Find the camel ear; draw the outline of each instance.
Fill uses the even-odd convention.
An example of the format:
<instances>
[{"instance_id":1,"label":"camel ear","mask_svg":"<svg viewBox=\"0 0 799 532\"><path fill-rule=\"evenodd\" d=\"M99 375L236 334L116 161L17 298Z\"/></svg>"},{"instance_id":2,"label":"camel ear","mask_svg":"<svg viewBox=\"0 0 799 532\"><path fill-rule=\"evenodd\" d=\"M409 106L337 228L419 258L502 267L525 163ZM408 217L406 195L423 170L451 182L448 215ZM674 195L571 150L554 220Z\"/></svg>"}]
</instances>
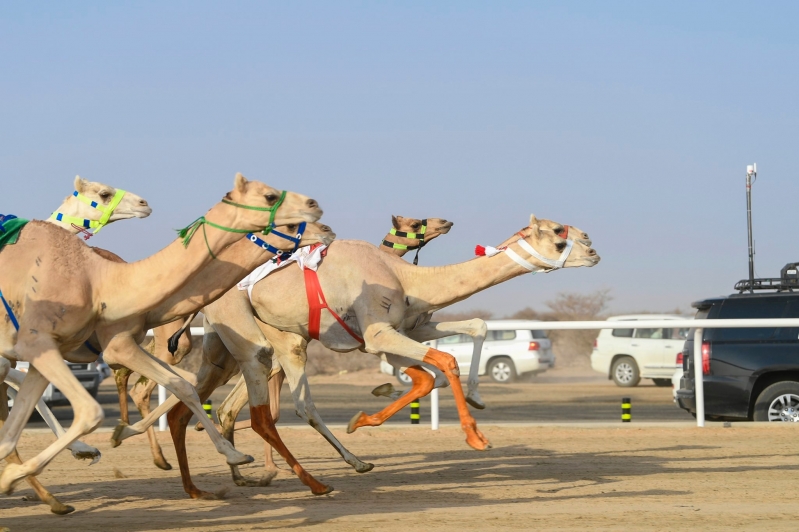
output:
<instances>
[{"instance_id":1,"label":"camel ear","mask_svg":"<svg viewBox=\"0 0 799 532\"><path fill-rule=\"evenodd\" d=\"M82 193L84 192L88 185L88 181L82 178L78 175L76 175L74 182L74 187L77 192Z\"/></svg>"},{"instance_id":2,"label":"camel ear","mask_svg":"<svg viewBox=\"0 0 799 532\"><path fill-rule=\"evenodd\" d=\"M399 218L401 218L394 215L392 215L392 222L394 229L400 230L400 225Z\"/></svg>"},{"instance_id":3,"label":"camel ear","mask_svg":"<svg viewBox=\"0 0 799 532\"><path fill-rule=\"evenodd\" d=\"M538 221L534 214L531 214L530 216L529 227L531 227L539 223L538 222Z\"/></svg>"},{"instance_id":4,"label":"camel ear","mask_svg":"<svg viewBox=\"0 0 799 532\"><path fill-rule=\"evenodd\" d=\"M234 183L234 189L241 193L246 193L246 187L248 180L240 173L236 173Z\"/></svg>"}]
</instances>

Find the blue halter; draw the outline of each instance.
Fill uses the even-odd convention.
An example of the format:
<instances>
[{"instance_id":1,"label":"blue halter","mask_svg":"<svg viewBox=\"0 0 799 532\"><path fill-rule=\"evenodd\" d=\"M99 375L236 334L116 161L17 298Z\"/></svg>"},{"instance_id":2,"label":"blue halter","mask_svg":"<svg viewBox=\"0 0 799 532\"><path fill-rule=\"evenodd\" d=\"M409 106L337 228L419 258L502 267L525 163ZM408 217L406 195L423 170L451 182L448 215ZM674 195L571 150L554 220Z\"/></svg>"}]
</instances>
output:
<instances>
[{"instance_id":1,"label":"blue halter","mask_svg":"<svg viewBox=\"0 0 799 532\"><path fill-rule=\"evenodd\" d=\"M276 259L283 261L288 259L294 251L298 249L304 233L306 229L306 222L300 223L296 237L279 232L274 229L275 225L273 222L271 233L294 243L294 249L290 252L282 251L268 243L252 233L247 234L247 237L251 242L265 250L274 254Z\"/></svg>"}]
</instances>

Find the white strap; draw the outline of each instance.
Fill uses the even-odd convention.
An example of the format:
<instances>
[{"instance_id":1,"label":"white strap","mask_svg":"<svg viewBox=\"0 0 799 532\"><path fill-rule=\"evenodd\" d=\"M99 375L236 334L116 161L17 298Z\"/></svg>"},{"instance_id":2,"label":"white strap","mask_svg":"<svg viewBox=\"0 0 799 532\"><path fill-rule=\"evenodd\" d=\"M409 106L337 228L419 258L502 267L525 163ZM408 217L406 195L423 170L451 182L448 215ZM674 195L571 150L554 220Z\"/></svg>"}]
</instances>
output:
<instances>
[{"instance_id":1,"label":"white strap","mask_svg":"<svg viewBox=\"0 0 799 532\"><path fill-rule=\"evenodd\" d=\"M506 255L510 258L515 262L532 273L536 273L542 269L530 263L524 259L511 249L506 247L505 251Z\"/></svg>"}]
</instances>

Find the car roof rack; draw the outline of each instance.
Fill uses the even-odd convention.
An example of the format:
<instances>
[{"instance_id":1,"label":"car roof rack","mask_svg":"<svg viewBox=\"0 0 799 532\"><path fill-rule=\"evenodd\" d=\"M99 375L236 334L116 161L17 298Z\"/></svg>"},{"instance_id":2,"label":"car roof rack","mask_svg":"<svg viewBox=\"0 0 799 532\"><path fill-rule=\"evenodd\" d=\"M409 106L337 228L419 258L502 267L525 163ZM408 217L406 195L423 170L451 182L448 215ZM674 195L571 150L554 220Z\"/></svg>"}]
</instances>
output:
<instances>
[{"instance_id":1,"label":"car roof rack","mask_svg":"<svg viewBox=\"0 0 799 532\"><path fill-rule=\"evenodd\" d=\"M787 263L782 269L780 278L757 278L752 280L746 279L740 281L735 284L735 289L742 293L746 291L763 290L775 290L778 292L787 291L792 292L796 289L799 289L799 262Z\"/></svg>"}]
</instances>

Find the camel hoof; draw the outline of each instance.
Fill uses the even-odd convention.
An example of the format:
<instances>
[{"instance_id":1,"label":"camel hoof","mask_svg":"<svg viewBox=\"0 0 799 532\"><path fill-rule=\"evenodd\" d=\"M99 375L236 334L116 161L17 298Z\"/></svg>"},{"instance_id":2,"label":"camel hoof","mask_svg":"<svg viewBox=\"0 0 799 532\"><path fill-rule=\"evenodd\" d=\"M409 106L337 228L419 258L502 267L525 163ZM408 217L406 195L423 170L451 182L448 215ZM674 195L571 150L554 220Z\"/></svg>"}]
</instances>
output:
<instances>
[{"instance_id":1,"label":"camel hoof","mask_svg":"<svg viewBox=\"0 0 799 532\"><path fill-rule=\"evenodd\" d=\"M386 383L373 389L371 392L372 395L378 397L390 397L395 390L394 386L390 383Z\"/></svg>"},{"instance_id":2,"label":"camel hoof","mask_svg":"<svg viewBox=\"0 0 799 532\"><path fill-rule=\"evenodd\" d=\"M194 430L200 432L205 430L205 429L201 422L197 422L195 426L194 425Z\"/></svg>"},{"instance_id":3,"label":"camel hoof","mask_svg":"<svg viewBox=\"0 0 799 532\"><path fill-rule=\"evenodd\" d=\"M115 428L111 438L111 443L114 448L119 446L126 439L132 436L137 435L142 433L130 427L131 426L121 420Z\"/></svg>"},{"instance_id":4,"label":"camel hoof","mask_svg":"<svg viewBox=\"0 0 799 532\"><path fill-rule=\"evenodd\" d=\"M219 498L214 494L209 492L199 490L189 493L190 498L198 500L216 500Z\"/></svg>"},{"instance_id":5,"label":"camel hoof","mask_svg":"<svg viewBox=\"0 0 799 532\"><path fill-rule=\"evenodd\" d=\"M172 470L172 466L162 457L161 458L153 460L155 466L159 469L169 471L167 470Z\"/></svg>"},{"instance_id":6,"label":"camel hoof","mask_svg":"<svg viewBox=\"0 0 799 532\"><path fill-rule=\"evenodd\" d=\"M227 464L233 466L237 466L251 463L255 460L252 456L236 452L240 456L236 456L227 459Z\"/></svg>"},{"instance_id":7,"label":"camel hoof","mask_svg":"<svg viewBox=\"0 0 799 532\"><path fill-rule=\"evenodd\" d=\"M60 504L60 505L55 507L51 507L51 512L58 515L66 515L75 511L75 508L69 505Z\"/></svg>"},{"instance_id":8,"label":"camel hoof","mask_svg":"<svg viewBox=\"0 0 799 532\"><path fill-rule=\"evenodd\" d=\"M317 496L324 495L328 494L333 491L333 487L329 485L321 485L321 489L317 488L316 490L312 489L312 493Z\"/></svg>"},{"instance_id":9,"label":"camel hoof","mask_svg":"<svg viewBox=\"0 0 799 532\"><path fill-rule=\"evenodd\" d=\"M374 464L370 463L362 463L355 467L356 472L359 473L365 473L370 471L374 468Z\"/></svg>"},{"instance_id":10,"label":"camel hoof","mask_svg":"<svg viewBox=\"0 0 799 532\"><path fill-rule=\"evenodd\" d=\"M361 420L366 418L366 413L362 411L355 414L348 424L347 429L348 434L352 433L361 426Z\"/></svg>"},{"instance_id":11,"label":"camel hoof","mask_svg":"<svg viewBox=\"0 0 799 532\"><path fill-rule=\"evenodd\" d=\"M466 400L468 404L477 409L481 410L485 409L486 405L479 396L475 394L475 396L470 395L466 396Z\"/></svg>"},{"instance_id":12,"label":"camel hoof","mask_svg":"<svg viewBox=\"0 0 799 532\"><path fill-rule=\"evenodd\" d=\"M69 448L71 451L73 458L83 460L88 459L92 459L92 462L88 465L93 465L99 461L101 457L101 452L97 448L88 445L80 441L76 441L71 444Z\"/></svg>"}]
</instances>

